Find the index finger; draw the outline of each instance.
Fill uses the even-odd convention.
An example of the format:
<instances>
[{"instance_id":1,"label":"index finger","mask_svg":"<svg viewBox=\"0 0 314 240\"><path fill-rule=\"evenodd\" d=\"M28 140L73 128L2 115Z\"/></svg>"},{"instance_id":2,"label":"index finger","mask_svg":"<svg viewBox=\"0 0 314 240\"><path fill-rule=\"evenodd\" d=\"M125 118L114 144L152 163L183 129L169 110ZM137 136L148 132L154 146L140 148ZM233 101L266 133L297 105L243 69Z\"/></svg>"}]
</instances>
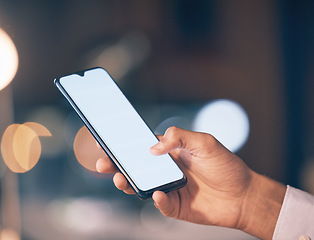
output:
<instances>
[{"instance_id":1,"label":"index finger","mask_svg":"<svg viewBox=\"0 0 314 240\"><path fill-rule=\"evenodd\" d=\"M100 173L114 173L119 172L115 165L112 162L109 158L108 155L97 160L96 165L96 170Z\"/></svg>"}]
</instances>

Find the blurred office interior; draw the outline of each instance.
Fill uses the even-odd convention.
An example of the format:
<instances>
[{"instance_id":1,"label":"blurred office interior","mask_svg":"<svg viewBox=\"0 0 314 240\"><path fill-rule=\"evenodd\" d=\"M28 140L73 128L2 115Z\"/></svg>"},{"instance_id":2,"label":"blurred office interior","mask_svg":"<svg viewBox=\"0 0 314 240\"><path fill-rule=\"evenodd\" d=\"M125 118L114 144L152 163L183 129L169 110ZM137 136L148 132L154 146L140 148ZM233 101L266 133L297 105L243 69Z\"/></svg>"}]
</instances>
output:
<instances>
[{"instance_id":1,"label":"blurred office interior","mask_svg":"<svg viewBox=\"0 0 314 240\"><path fill-rule=\"evenodd\" d=\"M175 125L186 129L207 131L215 135L246 162L253 170L282 182L314 193L314 1L270 0L259 1L203 0L150 0L93 0L89 1L59 0L50 1L22 0L1 0L0 5L0 32L9 37L14 44L18 56L17 69L0 92L1 186L1 239L47 240L52 239L115 239L256 239L236 230L215 227L201 226L165 218L153 206L152 201L141 201L137 197L125 195L114 187L111 175L102 175L93 171L93 161L103 154L97 150L81 122L53 84L53 79L62 75L97 66L106 68L156 134L161 134L170 126ZM31 133L36 143L23 145L23 149L36 151L35 157L30 153L22 168L15 163L10 164L3 150L11 147L10 133L18 130L24 134ZM13 140L19 143L23 140Z\"/></svg>"}]
</instances>

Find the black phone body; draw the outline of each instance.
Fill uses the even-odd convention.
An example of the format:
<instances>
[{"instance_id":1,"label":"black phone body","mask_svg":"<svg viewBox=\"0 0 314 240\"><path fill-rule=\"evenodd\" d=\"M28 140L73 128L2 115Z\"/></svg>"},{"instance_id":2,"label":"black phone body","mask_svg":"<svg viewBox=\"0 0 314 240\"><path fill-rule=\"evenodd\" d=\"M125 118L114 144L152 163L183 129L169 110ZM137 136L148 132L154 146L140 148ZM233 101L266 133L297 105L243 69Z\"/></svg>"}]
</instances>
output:
<instances>
[{"instance_id":1,"label":"black phone body","mask_svg":"<svg viewBox=\"0 0 314 240\"><path fill-rule=\"evenodd\" d=\"M185 185L187 180L184 174L173 160L169 154L158 156L154 156L149 152L149 148L158 142L157 138L137 112L122 92L106 70L102 68L94 68L63 76L54 80L55 84L77 113L97 141L122 174L124 175L135 192L142 199L146 199L151 197L154 191L160 190L166 192L180 188Z\"/></svg>"}]
</instances>

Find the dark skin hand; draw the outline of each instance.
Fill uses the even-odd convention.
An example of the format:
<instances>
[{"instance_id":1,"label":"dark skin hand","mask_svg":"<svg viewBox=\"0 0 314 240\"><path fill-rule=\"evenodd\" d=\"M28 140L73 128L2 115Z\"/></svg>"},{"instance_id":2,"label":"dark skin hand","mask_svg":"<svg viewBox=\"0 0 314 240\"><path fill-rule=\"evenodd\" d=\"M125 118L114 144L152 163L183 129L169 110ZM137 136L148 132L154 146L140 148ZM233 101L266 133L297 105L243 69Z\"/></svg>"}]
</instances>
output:
<instances>
[{"instance_id":1,"label":"dark skin hand","mask_svg":"<svg viewBox=\"0 0 314 240\"><path fill-rule=\"evenodd\" d=\"M286 187L278 183L258 174L253 171L238 157L227 149L212 136L208 134L193 132L174 127L170 127L166 132L164 136L160 137L160 141L154 146L152 146L150 150L153 155L161 155L169 153L185 174L188 180L186 186L178 190L173 191L166 194L160 191L155 191L152 197L156 206L161 212L165 216L200 224L221 226L239 229L262 239L271 239L284 196ZM115 172L113 180L116 187L128 194L135 194L123 175L119 172L107 156L98 160L96 167L100 173L110 173ZM264 213L271 209L272 213L268 215ZM259 218L260 214L264 215L263 219ZM269 200L273 204L269 207ZM259 227L254 227L257 223ZM268 221L264 220L269 217Z\"/></svg>"}]
</instances>

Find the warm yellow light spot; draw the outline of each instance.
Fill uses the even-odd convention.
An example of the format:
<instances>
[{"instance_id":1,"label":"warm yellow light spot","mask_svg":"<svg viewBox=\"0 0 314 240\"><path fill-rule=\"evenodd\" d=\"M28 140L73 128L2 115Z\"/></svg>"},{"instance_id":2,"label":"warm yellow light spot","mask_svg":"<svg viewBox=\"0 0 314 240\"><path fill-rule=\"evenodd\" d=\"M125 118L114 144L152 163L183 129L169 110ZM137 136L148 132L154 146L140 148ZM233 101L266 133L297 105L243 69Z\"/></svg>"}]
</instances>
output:
<instances>
[{"instance_id":1,"label":"warm yellow light spot","mask_svg":"<svg viewBox=\"0 0 314 240\"><path fill-rule=\"evenodd\" d=\"M7 34L1 29L0 30L0 91L4 88L11 82L15 75L18 67L18 55L17 51L13 42Z\"/></svg>"},{"instance_id":2,"label":"warm yellow light spot","mask_svg":"<svg viewBox=\"0 0 314 240\"><path fill-rule=\"evenodd\" d=\"M38 136L51 136L51 133L43 126L37 123L28 122L24 124L13 124L8 127L4 133L2 138L1 145L1 152L4 160L9 169L14 172L21 173L28 171L34 167L37 163L39 159L41 152L41 144Z\"/></svg>"},{"instance_id":3,"label":"warm yellow light spot","mask_svg":"<svg viewBox=\"0 0 314 240\"><path fill-rule=\"evenodd\" d=\"M38 123L34 122L27 122L23 124L23 125L28 127L32 129L38 136L43 136L45 137L52 136L52 135L48 129L42 125Z\"/></svg>"},{"instance_id":4,"label":"warm yellow light spot","mask_svg":"<svg viewBox=\"0 0 314 240\"><path fill-rule=\"evenodd\" d=\"M97 148L95 139L93 137L84 125L78 132L75 138L73 146L75 155L78 161L81 165L87 169L92 171L96 171L96 162L99 158L104 157L104 152L100 149Z\"/></svg>"},{"instance_id":5,"label":"warm yellow light spot","mask_svg":"<svg viewBox=\"0 0 314 240\"><path fill-rule=\"evenodd\" d=\"M27 171L34 167L38 161L41 153L41 145L37 134L30 128L24 125L19 125L14 134L13 140L12 142L12 146L15 159L20 166Z\"/></svg>"},{"instance_id":6,"label":"warm yellow light spot","mask_svg":"<svg viewBox=\"0 0 314 240\"><path fill-rule=\"evenodd\" d=\"M13 144L12 146L14 136L17 129L20 125L21 124L12 124L6 129L2 137L1 146L1 150L2 156L4 161L8 167L8 168L14 172L18 172L19 173L24 172L27 170L23 168L22 168L15 158L15 155L13 149Z\"/></svg>"},{"instance_id":7,"label":"warm yellow light spot","mask_svg":"<svg viewBox=\"0 0 314 240\"><path fill-rule=\"evenodd\" d=\"M21 238L18 232L15 230L7 228L4 228L0 230L0 240L20 240Z\"/></svg>"}]
</instances>

